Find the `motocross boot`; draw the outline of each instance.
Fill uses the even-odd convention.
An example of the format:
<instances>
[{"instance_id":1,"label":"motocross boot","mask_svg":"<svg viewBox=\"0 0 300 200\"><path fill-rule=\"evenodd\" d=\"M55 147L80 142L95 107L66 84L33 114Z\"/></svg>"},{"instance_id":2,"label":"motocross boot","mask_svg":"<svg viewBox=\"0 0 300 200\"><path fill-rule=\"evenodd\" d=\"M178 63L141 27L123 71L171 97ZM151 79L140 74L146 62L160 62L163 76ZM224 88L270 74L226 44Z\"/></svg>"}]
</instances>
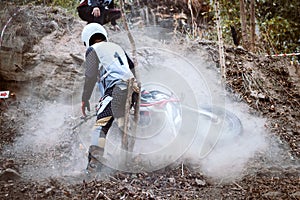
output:
<instances>
[{"instance_id":1,"label":"motocross boot","mask_svg":"<svg viewBox=\"0 0 300 200\"><path fill-rule=\"evenodd\" d=\"M87 173L92 173L101 171L101 168L102 170L104 160L103 156L104 152L104 148L95 145L91 145L89 148L88 157L88 164L86 170Z\"/></svg>"}]
</instances>

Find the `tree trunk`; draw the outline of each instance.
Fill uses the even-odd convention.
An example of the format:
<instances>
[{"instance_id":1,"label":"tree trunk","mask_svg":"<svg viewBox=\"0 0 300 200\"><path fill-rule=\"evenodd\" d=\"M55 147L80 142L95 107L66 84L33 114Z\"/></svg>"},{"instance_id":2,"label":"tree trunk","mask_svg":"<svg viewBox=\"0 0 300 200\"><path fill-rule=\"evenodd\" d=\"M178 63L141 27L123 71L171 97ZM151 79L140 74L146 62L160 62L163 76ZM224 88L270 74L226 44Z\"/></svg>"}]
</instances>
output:
<instances>
[{"instance_id":1,"label":"tree trunk","mask_svg":"<svg viewBox=\"0 0 300 200\"><path fill-rule=\"evenodd\" d=\"M215 11L216 15L217 31L218 36L219 52L219 60L221 72L222 80L223 81L225 82L226 78L226 68L225 61L223 40L222 36L221 21L220 15L219 2L220 1L216 0L215 3Z\"/></svg>"},{"instance_id":2,"label":"tree trunk","mask_svg":"<svg viewBox=\"0 0 300 200\"><path fill-rule=\"evenodd\" d=\"M188 7L190 11L192 20L191 24L192 22L192 33L194 39L196 36L196 30L197 26L196 25L196 21L194 17L192 5L192 0L188 0Z\"/></svg>"},{"instance_id":3,"label":"tree trunk","mask_svg":"<svg viewBox=\"0 0 300 200\"><path fill-rule=\"evenodd\" d=\"M248 49L246 48L248 48L249 41L248 43L247 27L247 20L245 8L245 4L244 0L239 0L240 4L240 19L241 23L242 37L243 44L244 48Z\"/></svg>"},{"instance_id":4,"label":"tree trunk","mask_svg":"<svg viewBox=\"0 0 300 200\"><path fill-rule=\"evenodd\" d=\"M130 80L128 84L128 93L125 112L124 129L123 137L122 142L122 147L127 151L132 151L135 141L135 137L137 126L137 124L139 120L139 116L140 98L140 92L139 94L134 109L134 122L132 130L132 134L129 141L128 133L129 117L130 107L131 103L132 91L133 80ZM137 69L138 62L137 59L137 52L135 42L133 37L129 29L128 23L127 23L126 19L124 6L123 1L120 1L121 10L123 23L132 47L133 57L133 61L135 66L134 71L135 69L135 77L138 83L140 82L140 78L139 73ZM125 159L128 161L128 158ZM127 155L125 156L128 156L128 152Z\"/></svg>"},{"instance_id":5,"label":"tree trunk","mask_svg":"<svg viewBox=\"0 0 300 200\"><path fill-rule=\"evenodd\" d=\"M255 50L255 0L251 0L250 9L250 39L251 43L250 46L250 50L253 51Z\"/></svg>"}]
</instances>

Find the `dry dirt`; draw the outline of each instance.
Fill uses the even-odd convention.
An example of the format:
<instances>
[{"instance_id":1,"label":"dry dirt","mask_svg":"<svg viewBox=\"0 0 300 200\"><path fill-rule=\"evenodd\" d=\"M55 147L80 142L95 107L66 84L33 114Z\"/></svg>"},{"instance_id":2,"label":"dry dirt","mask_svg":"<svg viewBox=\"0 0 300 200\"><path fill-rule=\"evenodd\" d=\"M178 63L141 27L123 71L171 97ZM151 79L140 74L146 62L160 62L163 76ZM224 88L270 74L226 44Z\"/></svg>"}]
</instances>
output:
<instances>
[{"instance_id":1,"label":"dry dirt","mask_svg":"<svg viewBox=\"0 0 300 200\"><path fill-rule=\"evenodd\" d=\"M80 149L84 133L90 124L83 124L79 130L72 131L72 127L79 122L81 84L83 79L83 70L81 66L84 50L79 39L81 30L84 24L62 10L54 8L26 7L17 8L9 6L1 9L1 30L12 15L13 17L5 29L1 50L1 80L0 90L8 90L12 92L9 99L1 100L0 159L0 199L7 199L300 199L300 167L299 163L300 151L300 129L299 66L291 65L287 58L271 58L249 52L241 48L225 46L227 74L225 90L220 89L219 69L215 59L218 55L216 43L209 41L191 41L177 37L170 40L170 36L160 29L154 35L149 33L155 29L147 29L141 34L137 30L135 37L139 51L139 63L147 63L156 52L152 52L155 47L176 51L200 68L212 93L220 93L225 96L221 103L240 117L245 129L244 138L229 147L217 149L199 163L182 158L157 171L130 173L117 170L109 170L97 175L88 176L81 172L86 163L85 152ZM110 32L111 39L130 50L125 31L118 33ZM219 104L219 95L210 94ZM197 75L190 75L190 79L197 78ZM142 49L149 45L150 49Z\"/></svg>"}]
</instances>

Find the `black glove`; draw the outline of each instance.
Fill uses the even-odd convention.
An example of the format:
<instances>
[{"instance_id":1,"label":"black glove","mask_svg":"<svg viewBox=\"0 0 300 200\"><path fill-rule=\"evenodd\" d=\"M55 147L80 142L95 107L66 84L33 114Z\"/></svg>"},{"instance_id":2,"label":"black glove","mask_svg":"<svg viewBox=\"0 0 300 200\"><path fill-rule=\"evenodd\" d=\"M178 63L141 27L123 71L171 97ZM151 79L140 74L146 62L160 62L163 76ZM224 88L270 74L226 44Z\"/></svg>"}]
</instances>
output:
<instances>
[{"instance_id":1,"label":"black glove","mask_svg":"<svg viewBox=\"0 0 300 200\"><path fill-rule=\"evenodd\" d=\"M82 101L82 105L81 106L83 117L87 117L86 116L85 108L86 109L90 112L90 106L89 101Z\"/></svg>"}]
</instances>

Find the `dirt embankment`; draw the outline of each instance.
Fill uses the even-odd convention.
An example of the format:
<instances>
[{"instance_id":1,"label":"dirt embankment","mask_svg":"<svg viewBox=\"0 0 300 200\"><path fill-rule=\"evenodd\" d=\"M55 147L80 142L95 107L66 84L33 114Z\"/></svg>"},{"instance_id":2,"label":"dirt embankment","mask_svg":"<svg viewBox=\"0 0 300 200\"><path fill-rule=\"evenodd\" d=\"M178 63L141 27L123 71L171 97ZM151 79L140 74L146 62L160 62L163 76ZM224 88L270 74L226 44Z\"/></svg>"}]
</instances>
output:
<instances>
[{"instance_id":1,"label":"dirt embankment","mask_svg":"<svg viewBox=\"0 0 300 200\"><path fill-rule=\"evenodd\" d=\"M226 48L227 74L227 84L230 89L253 108L255 112L268 118L267 126L271 133L278 135L283 142L287 142L291 149L290 153L296 158L300 158L300 140L299 136L300 124L299 122L300 118L300 95L299 74L295 71L300 65L294 65L290 63L289 59L281 58L266 58L264 55L258 56L240 49Z\"/></svg>"},{"instance_id":2,"label":"dirt embankment","mask_svg":"<svg viewBox=\"0 0 300 200\"><path fill-rule=\"evenodd\" d=\"M65 13L62 9L24 6L19 10L14 7L1 8L1 28L13 15L13 18L6 28L2 43L1 54L1 90L9 90L13 92L12 98L1 102L1 126L0 135L2 151L12 144L18 136L22 136L22 128L26 123L26 119L35 114L42 107L43 101L51 102L64 93L64 99L72 99L75 90L79 88L78 81L82 81L82 70L80 66L82 60L84 49L79 40L80 31L84 24ZM118 198L135 199L190 199L201 198L210 199L214 198L239 199L251 198L280 199L296 199L300 197L299 182L299 167L266 166L260 165L267 159L265 155L255 155L247 167L245 175L234 181L224 183L220 180L214 180L193 169L181 164L168 167L155 172L134 174L117 172L107 175L104 180L100 179L79 178L75 184L56 178L50 178L41 182L22 179L19 169L29 162L34 162L34 157L43 155L36 154L29 158L16 160L17 156L12 152L2 152L2 155L11 155L11 157L4 156L0 159L1 181L0 194L1 198L20 199L40 198L45 199L114 199ZM271 135L278 136L289 147L283 151L289 152L291 156L284 159L297 164L299 160L300 131L299 88L299 77L294 67L286 59L276 58L269 58L248 52L240 48L226 47L227 87L234 100L247 102L250 106L252 114L267 117L267 127ZM218 55L215 43L191 42L190 50L202 48L207 50L207 58L211 59ZM27 94L25 88L30 88L31 93Z\"/></svg>"},{"instance_id":3,"label":"dirt embankment","mask_svg":"<svg viewBox=\"0 0 300 200\"><path fill-rule=\"evenodd\" d=\"M13 141L22 131L18 130L27 122L22 119L34 114L41 105L40 99L52 101L63 94L63 98L70 99L76 87L76 81L82 73L81 65L83 56L84 48L80 43L80 39L78 36L84 24L79 21L61 9L57 8L28 6L20 6L1 4L1 10L0 15L2 36L1 34L0 75L0 91L10 90L10 99L0 99L1 119L1 149L7 144Z\"/></svg>"}]
</instances>

